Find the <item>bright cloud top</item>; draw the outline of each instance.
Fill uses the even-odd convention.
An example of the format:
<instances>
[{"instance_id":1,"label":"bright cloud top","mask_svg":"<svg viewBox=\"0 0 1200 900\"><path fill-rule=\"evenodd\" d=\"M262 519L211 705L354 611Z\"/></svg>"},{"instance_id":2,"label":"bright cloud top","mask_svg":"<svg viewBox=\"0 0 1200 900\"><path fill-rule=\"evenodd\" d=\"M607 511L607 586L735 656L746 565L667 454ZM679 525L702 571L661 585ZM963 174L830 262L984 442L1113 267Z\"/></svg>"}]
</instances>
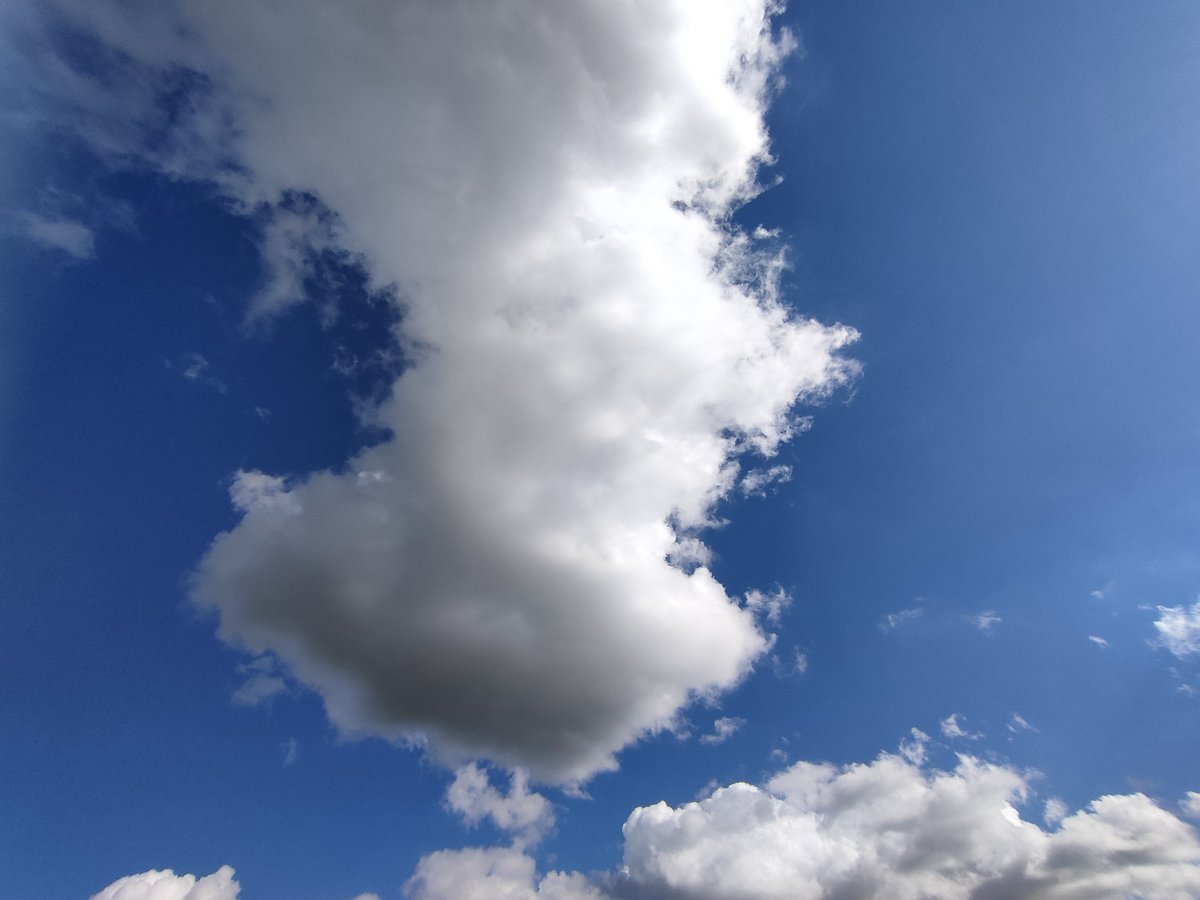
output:
<instances>
[{"instance_id":1,"label":"bright cloud top","mask_svg":"<svg viewBox=\"0 0 1200 900\"><path fill-rule=\"evenodd\" d=\"M768 2L554 3L377 3L81 5L75 16L137 63L130 98L94 107L122 113L158 90L180 90L179 66L198 74L164 138L152 116L106 127L96 145L119 161L135 155L175 177L211 180L233 204L268 222L263 248L271 280L258 294L250 316L260 322L295 302L314 252L337 249L362 260L376 286L396 284L404 315L402 341L411 361L376 417L394 436L333 471L288 480L259 472L239 472L231 494L244 519L214 542L194 579L194 601L219 613L222 638L255 653L272 652L323 697L330 717L345 732L424 741L443 760L486 757L549 781L574 782L615 766L615 752L645 732L672 726L682 705L732 686L770 645L753 610L729 596L708 570L701 532L744 468L766 467L750 484L782 479L768 459L805 423L795 404L820 400L853 377L855 366L838 355L856 333L796 318L775 296L780 260L728 225L729 211L755 191L755 172L768 155L763 103L787 41L772 37Z\"/></svg>"},{"instance_id":2,"label":"bright cloud top","mask_svg":"<svg viewBox=\"0 0 1200 900\"><path fill-rule=\"evenodd\" d=\"M238 882L234 878L234 870L228 866L223 866L217 872L201 878L188 874L178 876L171 870L153 870L140 874L123 877L93 896L90 900L238 900L240 889Z\"/></svg>"},{"instance_id":3,"label":"bright cloud top","mask_svg":"<svg viewBox=\"0 0 1200 900\"><path fill-rule=\"evenodd\" d=\"M463 897L651 898L669 900L909 900L931 896L951 900L983 900L1018 897L1028 900L1116 900L1131 896L1184 900L1200 892L1200 841L1192 828L1141 794L1102 797L1073 815L1057 800L1047 804L1046 820L1056 826L1049 832L1022 818L1018 808L1032 793L1026 774L963 755L954 771L937 771L899 755L883 754L871 763L843 767L801 762L775 776L763 787L740 783L719 789L706 799L675 808L662 803L634 810L624 826L625 850L622 871L598 883L558 872L538 880L533 860L514 847L444 851L424 857L409 888L415 900L448 900Z\"/></svg>"}]
</instances>

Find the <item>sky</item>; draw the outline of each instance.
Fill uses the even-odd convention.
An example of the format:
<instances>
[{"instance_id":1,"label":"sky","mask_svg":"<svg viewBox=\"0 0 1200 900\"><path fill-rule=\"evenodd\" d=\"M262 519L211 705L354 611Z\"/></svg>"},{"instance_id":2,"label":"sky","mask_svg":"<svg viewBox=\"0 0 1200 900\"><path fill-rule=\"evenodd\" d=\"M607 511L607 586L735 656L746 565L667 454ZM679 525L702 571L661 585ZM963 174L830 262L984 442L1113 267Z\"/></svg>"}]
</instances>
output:
<instances>
[{"instance_id":1,"label":"sky","mask_svg":"<svg viewBox=\"0 0 1200 900\"><path fill-rule=\"evenodd\" d=\"M760 0L218 2L15 1L0 6L0 710L0 895L115 900L534 900L757 900L827 898L1192 898L1200 896L1200 508L1195 467L1200 455L1200 8L1186 2L767 2Z\"/></svg>"}]
</instances>

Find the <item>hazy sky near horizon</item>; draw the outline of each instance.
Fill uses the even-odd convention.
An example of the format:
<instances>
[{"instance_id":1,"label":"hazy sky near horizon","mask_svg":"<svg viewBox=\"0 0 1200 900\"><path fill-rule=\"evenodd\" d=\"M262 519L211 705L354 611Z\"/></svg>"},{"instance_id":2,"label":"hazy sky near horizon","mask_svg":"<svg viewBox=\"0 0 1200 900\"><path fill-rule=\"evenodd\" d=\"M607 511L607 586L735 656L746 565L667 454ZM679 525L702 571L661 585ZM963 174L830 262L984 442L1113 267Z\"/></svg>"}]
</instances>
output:
<instances>
[{"instance_id":1,"label":"hazy sky near horizon","mask_svg":"<svg viewBox=\"0 0 1200 900\"><path fill-rule=\"evenodd\" d=\"M1192 3L958 3L574 2L61 2L0 10L0 700L9 717L0 746L0 894L125 900L558 898L1189 897L1200 895L1200 564L1196 465L1200 455L1200 11Z\"/></svg>"}]
</instances>

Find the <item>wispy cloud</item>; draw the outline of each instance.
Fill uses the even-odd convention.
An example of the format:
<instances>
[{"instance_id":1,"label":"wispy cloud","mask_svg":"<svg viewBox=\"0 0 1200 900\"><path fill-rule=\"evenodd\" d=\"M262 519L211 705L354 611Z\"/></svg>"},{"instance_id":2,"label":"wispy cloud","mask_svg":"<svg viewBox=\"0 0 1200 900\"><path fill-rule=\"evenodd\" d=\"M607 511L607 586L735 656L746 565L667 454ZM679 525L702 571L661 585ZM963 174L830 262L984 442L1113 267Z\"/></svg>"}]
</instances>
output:
<instances>
[{"instance_id":1,"label":"wispy cloud","mask_svg":"<svg viewBox=\"0 0 1200 900\"><path fill-rule=\"evenodd\" d=\"M60 250L76 260L90 260L95 255L95 235L92 229L82 222L67 218L50 218L34 213L26 212L18 215L16 219L19 234L45 248Z\"/></svg>"},{"instance_id":2,"label":"wispy cloud","mask_svg":"<svg viewBox=\"0 0 1200 900\"><path fill-rule=\"evenodd\" d=\"M970 621L977 630L986 633L992 631L994 627L1004 620L993 610L986 610L970 616Z\"/></svg>"},{"instance_id":3,"label":"wispy cloud","mask_svg":"<svg viewBox=\"0 0 1200 900\"><path fill-rule=\"evenodd\" d=\"M1200 599L1190 607L1180 606L1170 607L1158 606L1159 618L1153 623L1157 633L1157 643L1178 658L1183 658L1200 652Z\"/></svg>"},{"instance_id":4,"label":"wispy cloud","mask_svg":"<svg viewBox=\"0 0 1200 900\"><path fill-rule=\"evenodd\" d=\"M746 723L743 718L722 717L714 720L712 733L702 735L699 739L702 744L717 744L722 743L732 736Z\"/></svg>"},{"instance_id":5,"label":"wispy cloud","mask_svg":"<svg viewBox=\"0 0 1200 900\"><path fill-rule=\"evenodd\" d=\"M880 622L879 627L885 632L894 630L906 623L912 622L921 617L924 613L923 607L915 607L886 614Z\"/></svg>"},{"instance_id":6,"label":"wispy cloud","mask_svg":"<svg viewBox=\"0 0 1200 900\"><path fill-rule=\"evenodd\" d=\"M1014 712L1010 717L1006 727L1011 734L1016 734L1024 732L1037 732L1037 729L1024 718L1021 714Z\"/></svg>"},{"instance_id":7,"label":"wispy cloud","mask_svg":"<svg viewBox=\"0 0 1200 900\"><path fill-rule=\"evenodd\" d=\"M940 731L943 736L950 739L958 739L977 740L981 738L982 734L968 732L962 725L959 714L954 713L940 721Z\"/></svg>"}]
</instances>

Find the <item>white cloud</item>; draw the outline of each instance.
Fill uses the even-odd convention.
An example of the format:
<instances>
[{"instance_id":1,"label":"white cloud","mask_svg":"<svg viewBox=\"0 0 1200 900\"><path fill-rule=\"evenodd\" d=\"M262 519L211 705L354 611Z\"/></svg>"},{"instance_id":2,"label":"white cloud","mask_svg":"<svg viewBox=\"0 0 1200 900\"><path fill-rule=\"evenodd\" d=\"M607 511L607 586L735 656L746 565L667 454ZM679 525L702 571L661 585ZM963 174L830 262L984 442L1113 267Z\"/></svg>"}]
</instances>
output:
<instances>
[{"instance_id":1,"label":"white cloud","mask_svg":"<svg viewBox=\"0 0 1200 900\"><path fill-rule=\"evenodd\" d=\"M32 213L22 213L17 218L19 232L28 239L44 247L60 250L72 257L81 260L91 259L95 253L95 235L91 228L81 222L61 217L50 218Z\"/></svg>"},{"instance_id":2,"label":"white cloud","mask_svg":"<svg viewBox=\"0 0 1200 900\"><path fill-rule=\"evenodd\" d=\"M971 620L974 626L981 632L989 632L998 624L1003 621L1001 617L997 616L994 610L985 610L973 616Z\"/></svg>"},{"instance_id":3,"label":"white cloud","mask_svg":"<svg viewBox=\"0 0 1200 900\"><path fill-rule=\"evenodd\" d=\"M1055 827L1068 815L1069 810L1065 803L1061 800L1057 798L1050 798L1045 803L1043 809L1043 819L1048 826Z\"/></svg>"},{"instance_id":4,"label":"white cloud","mask_svg":"<svg viewBox=\"0 0 1200 900\"><path fill-rule=\"evenodd\" d=\"M919 758L884 753L871 763L842 766L802 761L775 775L763 787L740 782L705 793L702 799L675 807L662 803L635 809L624 824L624 863L617 872L590 881L579 874L554 873L539 880L534 860L516 847L437 852L422 859L408 889L413 900L570 898L644 900L913 900L930 897L948 900L1118 900L1132 896L1187 900L1200 891L1200 841L1193 829L1140 794L1105 796L1072 815L1061 801L1050 799L1042 811L1048 830L1024 819L1020 810L1032 794L1027 774L963 754L952 772L926 767Z\"/></svg>"},{"instance_id":5,"label":"white cloud","mask_svg":"<svg viewBox=\"0 0 1200 900\"><path fill-rule=\"evenodd\" d=\"M499 829L515 834L525 844L535 844L554 825L555 817L551 804L544 796L528 789L528 775L522 769L511 773L508 793L502 794L491 784L488 772L476 763L459 767L446 793L446 807L463 817L468 824L475 825L489 817Z\"/></svg>"},{"instance_id":6,"label":"white cloud","mask_svg":"<svg viewBox=\"0 0 1200 900\"><path fill-rule=\"evenodd\" d=\"M234 877L234 870L228 866L223 866L214 873L201 878L188 874L177 876L170 870L154 870L139 874L123 877L92 896L91 900L237 900L240 888Z\"/></svg>"},{"instance_id":7,"label":"white cloud","mask_svg":"<svg viewBox=\"0 0 1200 900\"><path fill-rule=\"evenodd\" d=\"M783 611L792 601L791 596L781 587L777 587L774 591L767 593L757 590L750 590L745 597L746 608L765 619L768 623L775 624L779 623Z\"/></svg>"},{"instance_id":8,"label":"white cloud","mask_svg":"<svg viewBox=\"0 0 1200 900\"><path fill-rule=\"evenodd\" d=\"M929 735L915 727L910 730L910 735L906 738L901 740L898 750L900 757L913 765L923 765L927 756L927 747L929 740Z\"/></svg>"},{"instance_id":9,"label":"white cloud","mask_svg":"<svg viewBox=\"0 0 1200 900\"><path fill-rule=\"evenodd\" d=\"M1026 720L1023 716L1016 712L1013 712L1006 726L1008 731L1013 734L1024 732L1035 732L1038 730Z\"/></svg>"},{"instance_id":10,"label":"white cloud","mask_svg":"<svg viewBox=\"0 0 1200 900\"><path fill-rule=\"evenodd\" d=\"M296 738L292 737L282 746L284 751L283 766L286 767L294 764L299 757L300 753L300 745Z\"/></svg>"},{"instance_id":11,"label":"white cloud","mask_svg":"<svg viewBox=\"0 0 1200 900\"><path fill-rule=\"evenodd\" d=\"M405 886L406 895L412 900L605 900L604 894L581 875L552 872L539 880L534 859L517 848L467 848L462 850L437 851L422 858L413 877Z\"/></svg>"},{"instance_id":12,"label":"white cloud","mask_svg":"<svg viewBox=\"0 0 1200 900\"><path fill-rule=\"evenodd\" d=\"M924 613L924 609L920 607L915 607L886 614L880 624L880 628L885 631L889 631L894 630L903 624L913 621L921 617Z\"/></svg>"},{"instance_id":13,"label":"white cloud","mask_svg":"<svg viewBox=\"0 0 1200 900\"><path fill-rule=\"evenodd\" d=\"M1153 623L1158 633L1158 643L1179 659L1192 654L1200 653L1200 599L1189 608L1180 606L1172 607L1157 606L1159 618Z\"/></svg>"},{"instance_id":14,"label":"white cloud","mask_svg":"<svg viewBox=\"0 0 1200 900\"><path fill-rule=\"evenodd\" d=\"M1195 819L1200 819L1200 792L1188 791L1183 799L1180 803L1180 807L1186 816Z\"/></svg>"},{"instance_id":15,"label":"white cloud","mask_svg":"<svg viewBox=\"0 0 1200 900\"><path fill-rule=\"evenodd\" d=\"M744 496L765 497L771 487L786 483L791 480L793 473L792 467L787 465L776 465L768 468L751 470L742 477L740 484L740 490Z\"/></svg>"},{"instance_id":16,"label":"white cloud","mask_svg":"<svg viewBox=\"0 0 1200 900\"><path fill-rule=\"evenodd\" d=\"M1103 637L1095 635L1089 635L1087 639L1102 649L1106 649L1110 646L1108 641Z\"/></svg>"},{"instance_id":17,"label":"white cloud","mask_svg":"<svg viewBox=\"0 0 1200 900\"><path fill-rule=\"evenodd\" d=\"M1085 810L1064 818L1058 831L1047 832L1022 818L1017 808L1030 791L1024 774L963 755L953 772L926 770L898 756L883 754L874 763L846 766L800 763L774 777L764 788L739 783L716 791L707 799L673 808L663 803L635 810L625 825L625 870L629 896L715 900L733 897L798 900L822 898L962 898L1122 898L1133 894L1182 900L1200 891L1200 844L1191 828L1141 795L1102 797Z\"/></svg>"},{"instance_id":18,"label":"white cloud","mask_svg":"<svg viewBox=\"0 0 1200 900\"><path fill-rule=\"evenodd\" d=\"M252 323L286 310L311 279L314 254L346 253L366 266L372 287L394 286L404 312L401 342L411 363L374 419L395 437L349 461L345 470L285 480L256 471L238 472L231 495L244 520L215 541L193 579L195 603L218 612L222 638L255 654L271 650L320 695L340 731L422 742L444 761L486 757L548 781L573 782L615 766L615 752L643 734L671 726L683 705L732 687L771 644L757 620L711 576L702 535L748 459L767 471L779 445L807 426L795 403L820 401L857 371L838 354L857 335L795 317L776 297L782 257L728 226L730 209L756 191L755 170L768 154L762 109L785 42L771 39L766 0L611 5L580 2L363 4L67 3L68 14L122 52L108 90L59 63L35 88L63 96L37 107L73 126L116 164L134 157L175 178L205 179L262 227L266 281L249 306ZM182 67L205 74L169 129L153 103ZM363 483L358 471L386 472L388 478Z\"/></svg>"},{"instance_id":19,"label":"white cloud","mask_svg":"<svg viewBox=\"0 0 1200 900\"><path fill-rule=\"evenodd\" d=\"M713 722L713 731L700 737L700 742L706 744L717 744L722 743L732 736L745 724L745 720L741 718L725 717L720 717Z\"/></svg>"},{"instance_id":20,"label":"white cloud","mask_svg":"<svg viewBox=\"0 0 1200 900\"><path fill-rule=\"evenodd\" d=\"M963 728L959 720L959 714L955 713L940 721L940 730L943 736L952 739L962 739L975 740L981 738L981 734L969 732Z\"/></svg>"}]
</instances>

